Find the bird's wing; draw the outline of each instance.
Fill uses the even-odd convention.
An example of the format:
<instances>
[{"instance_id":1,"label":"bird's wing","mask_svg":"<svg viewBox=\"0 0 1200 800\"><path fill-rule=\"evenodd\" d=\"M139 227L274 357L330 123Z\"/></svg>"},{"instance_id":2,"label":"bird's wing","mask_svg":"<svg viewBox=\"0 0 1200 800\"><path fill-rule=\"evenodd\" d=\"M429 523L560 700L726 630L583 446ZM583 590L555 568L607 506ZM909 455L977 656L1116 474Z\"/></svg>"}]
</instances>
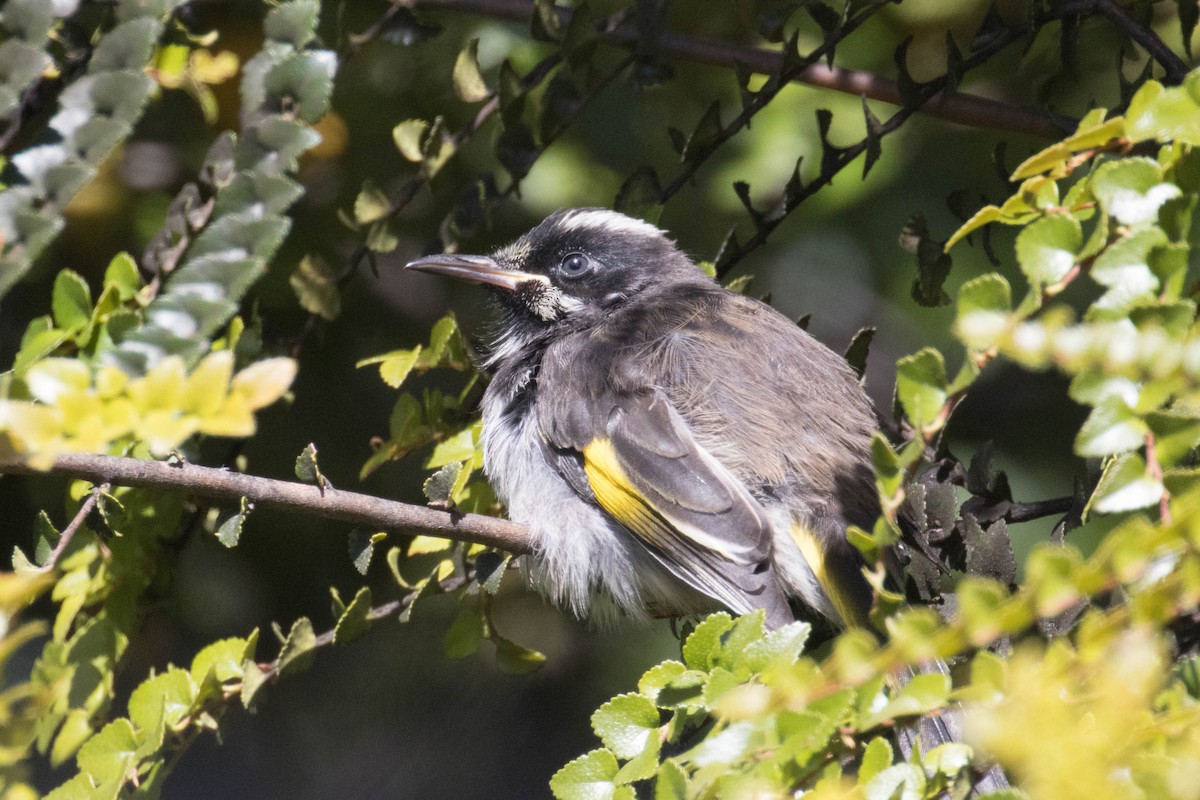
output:
<instances>
[{"instance_id":1,"label":"bird's wing","mask_svg":"<svg viewBox=\"0 0 1200 800\"><path fill-rule=\"evenodd\" d=\"M762 508L735 476L699 445L685 422L659 389L633 395L607 396L593 406L589 425L552 425L548 443L558 450L556 466L584 498L594 501L629 530L671 573L696 590L740 614L763 607L775 625L791 619L790 609L770 569L771 525Z\"/></svg>"}]
</instances>

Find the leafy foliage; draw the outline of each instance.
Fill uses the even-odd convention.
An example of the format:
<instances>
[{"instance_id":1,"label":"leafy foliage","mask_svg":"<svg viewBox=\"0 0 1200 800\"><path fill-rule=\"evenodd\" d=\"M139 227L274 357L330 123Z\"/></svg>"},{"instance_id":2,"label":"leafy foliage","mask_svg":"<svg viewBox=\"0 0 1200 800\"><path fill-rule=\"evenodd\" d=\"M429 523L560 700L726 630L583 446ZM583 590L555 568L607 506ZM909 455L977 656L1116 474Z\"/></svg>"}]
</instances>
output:
<instances>
[{"instance_id":1,"label":"leafy foliage","mask_svg":"<svg viewBox=\"0 0 1200 800\"><path fill-rule=\"evenodd\" d=\"M163 33L165 18L187 0L119 0L116 25L101 36L90 59L87 73L73 82L59 95L59 110L49 123L61 141L34 146L11 157L25 183L5 188L0 206L0 297L19 279L62 228L62 210L79 189L94 176L101 161L130 134L156 84L143 72L153 55L156 42ZM0 103L12 110L20 93L27 90L51 61L38 49L45 44L53 22L76 4L16 2L5 8L5 20L24 42L22 48L17 38L7 40L4 61L9 67L6 91L0 94Z\"/></svg>"},{"instance_id":2,"label":"leafy foliage","mask_svg":"<svg viewBox=\"0 0 1200 800\"><path fill-rule=\"evenodd\" d=\"M549 782L556 797L965 796L994 760L1019 787L993 797L1191 797L1196 779L1200 501L1195 256L1200 177L1200 81L1150 28L1151 2L1122 5L1033 3L1023 17L988 12L970 37L948 33L933 78L918 78L907 40L894 51L896 112L854 98L855 139L842 138L842 111L817 110L811 151L778 154L772 189L739 175L731 188L742 220L705 267L722 280L800 207L861 159L864 180L882 159L884 142L920 109L942 114L967 74L1018 44L1032 57L1052 38L1065 71L1079 58L1087 21L1103 19L1145 70L1135 81L1117 64L1124 104L1071 121L1041 116L1027 128L1074 130L1006 174L1008 197L980 209L944 242L916 215L900 238L917 260L911 295L921 306L953 305L953 333L964 351L926 346L896 362L896 432L871 443L884 515L871 530L850 530L876 588L875 632L851 631L818 646L804 622L767 633L760 615L714 615L686 628L679 657L655 666L591 717L599 747L566 764ZM116 255L94 294L83 274L56 266L49 307L26 328L10 371L0 377L0 461L49 468L65 452L193 459L203 438L254 435L255 413L289 392L302 340L267 344L258 312L236 316L289 234L302 156L317 146L340 62L377 39L412 46L444 31L405 5L391 4L374 26L335 51L317 38L318 0L289 0L264 13L262 48L241 66L241 133L216 136L193 181L179 189L140 259ZM260 644L258 631L208 644L182 666L122 676L143 615L176 566L174 541L201 532L236 548L254 508L244 497L221 507L154 490L71 482L66 503L76 516L59 531L45 512L0 582L0 666L21 647L41 647L35 666L0 695L0 797L26 797L31 759L74 773L49 797L157 797L179 755L239 705L253 712L271 684L301 673L325 648L352 644L382 619L407 622L437 594L456 611L441 636L445 656L460 659L489 648L499 669L517 676L537 669L546 658L499 633L493 612L511 557L480 546L364 528L349 532L348 557L357 573L383 577L346 595L331 589L332 613L274 625L275 644ZM403 215L434 213L437 248L451 250L488 232L543 158L614 85L671 86L676 51L666 3L638 2L611 18L538 0L530 8L530 39L496 59L473 29L448 51L442 105L412 109L390 131L403 173L355 186L341 219L359 245L346 269L332 267L334 250L303 254L287 280L313 326L341 318L343 286L361 261L399 251ZM188 88L208 121L220 119L214 85L239 66L173 16L184 0L117 0L110 14L86 15L71 1L8 0L0 20L0 111L17 146L0 199L0 296L22 277L64 226L64 208L127 137L159 88ZM685 123L664 132L666 159L626 166L611 204L653 222L796 81L812 79L894 3L759 3L753 25L776 49L730 64L730 101L702 97ZM986 448L963 464L950 451L947 434L959 406L994 360L1063 373L1088 416L1074 433L1074 453L1096 465L1074 496L1047 504L1063 517L1051 538L1020 558L1008 531L1026 512ZM502 511L483 477L476 406L483 382L454 316L436 322L427 343L363 359L398 396L360 476L421 452L428 504L456 513ZM1010 277L993 270L953 287L951 250L978 237L990 256L997 226L1015 233ZM967 740L906 756L896 742L926 718L964 718ZM330 488L310 443L296 460L296 474L323 495ZM20 131L44 94L58 105L41 132ZM1107 530L1094 549L1063 541L1082 522ZM853 339L846 358L863 375L873 328ZM1197 23L1196 4L1176 3L1185 52ZM902 587L887 580L894 546L909 560ZM42 596L51 619L28 618L27 606ZM955 661L952 675L921 668L935 658ZM909 600L944 604L945 618ZM748 275L726 284L745 291Z\"/></svg>"}]
</instances>

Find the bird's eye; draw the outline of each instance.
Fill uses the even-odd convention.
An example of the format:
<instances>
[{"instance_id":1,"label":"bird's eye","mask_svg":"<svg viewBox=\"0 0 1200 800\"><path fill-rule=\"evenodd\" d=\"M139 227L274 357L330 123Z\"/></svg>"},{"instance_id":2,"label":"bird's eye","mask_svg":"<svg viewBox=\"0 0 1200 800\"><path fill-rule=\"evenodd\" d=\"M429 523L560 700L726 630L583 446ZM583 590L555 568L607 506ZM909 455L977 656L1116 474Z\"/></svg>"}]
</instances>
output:
<instances>
[{"instance_id":1,"label":"bird's eye","mask_svg":"<svg viewBox=\"0 0 1200 800\"><path fill-rule=\"evenodd\" d=\"M575 278L582 276L588 272L591 267L591 263L587 256L581 253L571 253L564 257L560 264L559 270L563 276Z\"/></svg>"}]
</instances>

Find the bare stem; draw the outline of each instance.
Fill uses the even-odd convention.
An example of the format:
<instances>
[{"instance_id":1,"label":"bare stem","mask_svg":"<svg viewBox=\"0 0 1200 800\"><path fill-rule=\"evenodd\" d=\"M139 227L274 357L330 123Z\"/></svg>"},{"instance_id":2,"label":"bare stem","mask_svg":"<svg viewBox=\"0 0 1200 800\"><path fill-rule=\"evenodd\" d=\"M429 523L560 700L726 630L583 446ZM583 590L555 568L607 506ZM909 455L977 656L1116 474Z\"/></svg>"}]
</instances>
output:
<instances>
[{"instance_id":1,"label":"bare stem","mask_svg":"<svg viewBox=\"0 0 1200 800\"><path fill-rule=\"evenodd\" d=\"M221 469L186 464L174 465L163 462L101 455L75 453L59 455L48 470L40 471L20 462L0 462L0 473L66 476L125 486L170 489L215 499L236 501L244 497L261 507L270 507L377 529L421 531L435 536L500 548L514 554L528 553L532 546L526 526L499 518L474 514L463 514L407 504L363 494L299 483L265 478Z\"/></svg>"}]
</instances>

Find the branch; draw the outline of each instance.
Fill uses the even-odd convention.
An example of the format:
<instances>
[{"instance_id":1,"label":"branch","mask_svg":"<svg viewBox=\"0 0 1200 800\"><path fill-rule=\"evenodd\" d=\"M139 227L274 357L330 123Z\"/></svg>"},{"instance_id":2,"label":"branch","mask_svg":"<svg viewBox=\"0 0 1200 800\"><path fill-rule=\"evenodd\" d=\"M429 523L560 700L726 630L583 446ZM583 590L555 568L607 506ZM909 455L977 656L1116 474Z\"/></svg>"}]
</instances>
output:
<instances>
[{"instance_id":1,"label":"branch","mask_svg":"<svg viewBox=\"0 0 1200 800\"><path fill-rule=\"evenodd\" d=\"M0 474L50 475L65 476L132 487L172 489L210 498L235 501L243 497L262 507L271 507L378 529L415 530L444 538L496 547L517 555L529 553L532 547L526 526L499 518L474 514L465 514L406 504L358 493L254 476L210 467L90 454L60 454L48 470L40 471L20 462L0 462Z\"/></svg>"},{"instance_id":2,"label":"branch","mask_svg":"<svg viewBox=\"0 0 1200 800\"><path fill-rule=\"evenodd\" d=\"M1107 18L1147 51L1150 57L1162 66L1168 83L1173 84L1180 84L1188 71L1188 65L1175 53L1150 29L1139 24L1128 16L1123 9L1110 0L1094 0L1092 8Z\"/></svg>"},{"instance_id":3,"label":"branch","mask_svg":"<svg viewBox=\"0 0 1200 800\"><path fill-rule=\"evenodd\" d=\"M1016 132L1053 140L1061 138L1065 129L1047 116L1034 110L970 94L953 92L922 108L922 113L964 125ZM740 62L757 74L777 75L783 58L778 52L754 47L736 45L667 32L658 40L663 53L684 60L731 68ZM814 64L791 78L793 82L819 87L902 106L900 88L895 81L868 72ZM534 7L524 0L396 0L396 7L434 6L481 14L517 22L527 22ZM624 45L634 44L639 39L636 27L625 24L601 33L602 37ZM571 16L571 11L562 7L558 12L565 26Z\"/></svg>"},{"instance_id":4,"label":"branch","mask_svg":"<svg viewBox=\"0 0 1200 800\"><path fill-rule=\"evenodd\" d=\"M103 483L90 491L87 497L81 504L75 516L61 532L58 541L52 551L43 564L39 567L40 571L49 571L53 569L88 516L96 507L99 495L108 492L110 488L109 483Z\"/></svg>"},{"instance_id":5,"label":"branch","mask_svg":"<svg viewBox=\"0 0 1200 800\"><path fill-rule=\"evenodd\" d=\"M1062 497L1045 500L1029 502L1012 502L1002 517L1008 524L1026 522L1050 516L1069 513L1075 505L1075 497Z\"/></svg>"}]
</instances>

